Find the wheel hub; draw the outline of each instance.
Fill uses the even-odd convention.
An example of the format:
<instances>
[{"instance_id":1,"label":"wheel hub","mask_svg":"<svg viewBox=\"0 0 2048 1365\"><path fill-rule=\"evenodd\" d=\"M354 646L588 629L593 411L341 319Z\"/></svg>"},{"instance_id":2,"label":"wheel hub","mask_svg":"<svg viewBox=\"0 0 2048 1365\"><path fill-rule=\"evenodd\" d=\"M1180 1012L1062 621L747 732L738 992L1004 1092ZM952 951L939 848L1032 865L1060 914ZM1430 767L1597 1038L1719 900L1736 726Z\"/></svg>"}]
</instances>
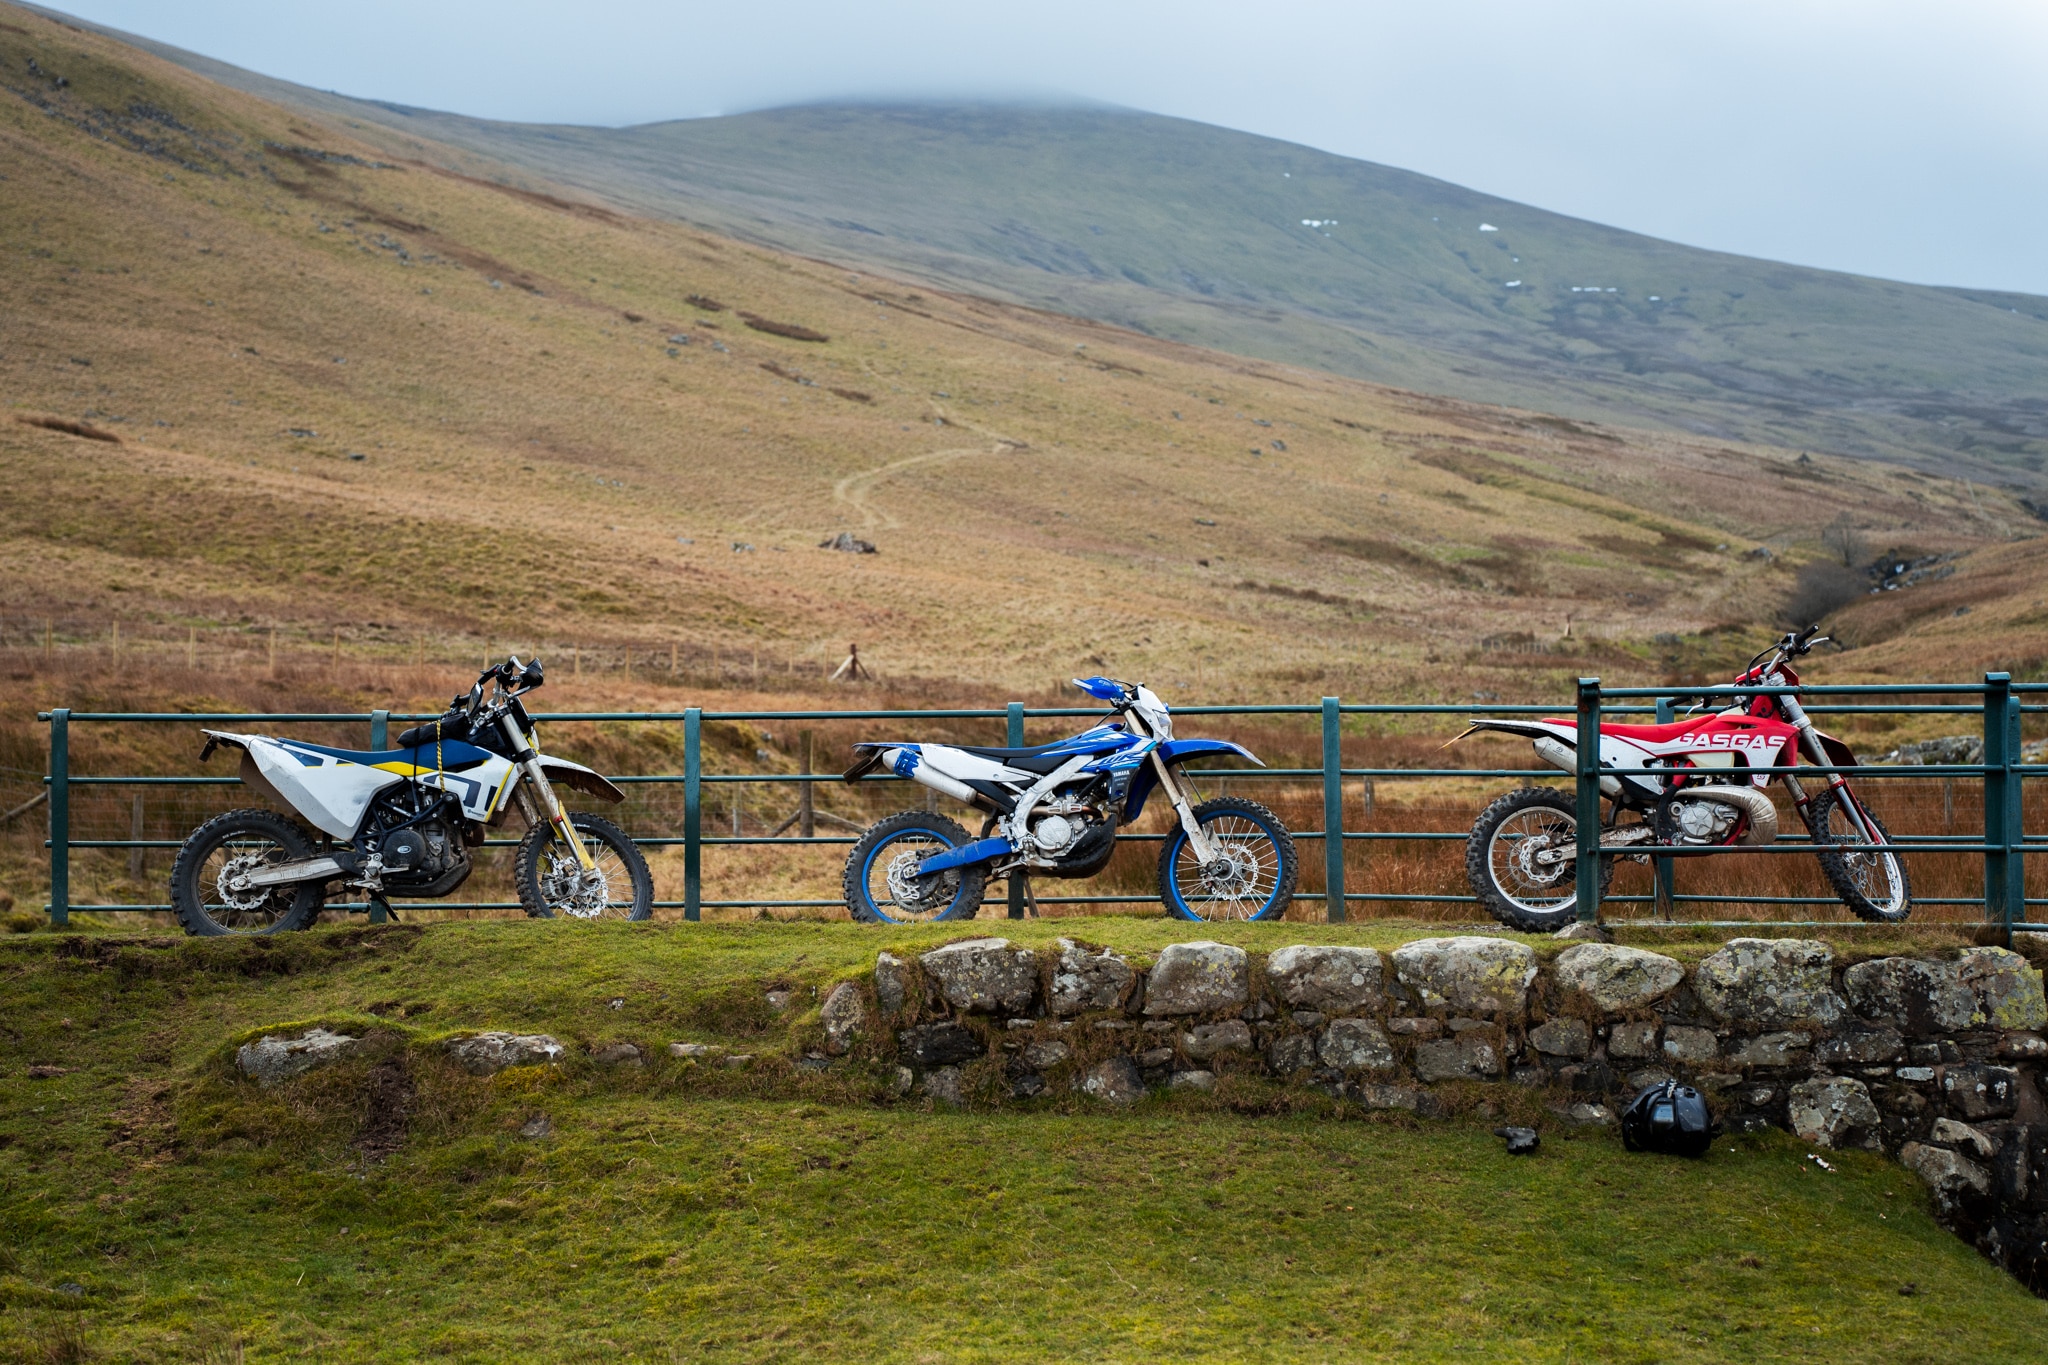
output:
<instances>
[{"instance_id":1,"label":"wheel hub","mask_svg":"<svg viewBox=\"0 0 2048 1365\"><path fill-rule=\"evenodd\" d=\"M904 851L891 860L886 872L886 879L892 900L897 906L915 913L924 913L944 905L957 887L958 874L952 870L924 876L916 874L923 855L913 851Z\"/></svg>"},{"instance_id":2,"label":"wheel hub","mask_svg":"<svg viewBox=\"0 0 2048 1365\"><path fill-rule=\"evenodd\" d=\"M1525 879L1538 884L1549 885L1559 880L1564 870L1564 862L1556 854L1549 857L1542 856L1550 851L1551 836L1547 834L1529 836L1517 842L1511 857L1517 870Z\"/></svg>"},{"instance_id":3,"label":"wheel hub","mask_svg":"<svg viewBox=\"0 0 2048 1365\"><path fill-rule=\"evenodd\" d=\"M215 880L215 893L222 904L237 912L252 913L263 909L270 897L273 888L247 885L247 877L267 861L262 854L249 853L234 856L224 863Z\"/></svg>"},{"instance_id":4,"label":"wheel hub","mask_svg":"<svg viewBox=\"0 0 2048 1365\"><path fill-rule=\"evenodd\" d=\"M552 854L548 872L540 879L542 892L550 906L573 917L588 919L600 917L609 901L608 877L602 868L582 869L573 857Z\"/></svg>"},{"instance_id":5,"label":"wheel hub","mask_svg":"<svg viewBox=\"0 0 2048 1365\"><path fill-rule=\"evenodd\" d=\"M1257 863L1246 849L1228 847L1219 851L1218 857L1199 868L1199 874L1206 892L1217 897L1239 897L1249 890L1258 873Z\"/></svg>"}]
</instances>

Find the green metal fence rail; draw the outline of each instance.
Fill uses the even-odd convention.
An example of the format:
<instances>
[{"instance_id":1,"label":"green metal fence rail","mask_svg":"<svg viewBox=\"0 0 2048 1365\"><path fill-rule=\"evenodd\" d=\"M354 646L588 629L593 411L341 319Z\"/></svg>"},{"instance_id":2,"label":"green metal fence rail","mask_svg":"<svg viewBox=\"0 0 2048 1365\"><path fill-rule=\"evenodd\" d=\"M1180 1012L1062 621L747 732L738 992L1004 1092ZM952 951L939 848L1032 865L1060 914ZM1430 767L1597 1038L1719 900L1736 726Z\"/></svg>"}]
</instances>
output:
<instances>
[{"instance_id":1,"label":"green metal fence rail","mask_svg":"<svg viewBox=\"0 0 2048 1365\"><path fill-rule=\"evenodd\" d=\"M2022 713L2048 711L2048 704L2023 705L2023 696L2048 693L2048 684L2016 684L2005 673L1989 673L1981 683L1716 688L1731 701L1784 692L1847 700L1806 706L1809 714L1951 714L1980 720L1985 741L1983 763L1832 767L1809 764L1749 772L1855 773L1859 780L1895 777L1981 779L1985 828L1982 841L1933 836L1893 836L1896 852L1980 854L1985 868L1983 897L1916 898L1915 905L1981 905L1985 921L2002 929L2048 931L2048 924L2027 922L2028 907L2047 903L2024 895L2024 857L2031 846L2048 850L2048 837L2029 842L2022 831L2023 782L2048 770L2022 761ZM703 773L704 722L1002 721L1006 745L1022 746L1026 719L1101 718L1097 707L1032 707L1013 701L1001 709L672 711L544 713L534 719L548 723L680 722L684 741L683 772L615 777L620 786L674 785L684 792L680 832L635 835L645 847L683 847L683 899L655 902L695 922L704 909L815 908L839 905L837 900L755 899L707 901L702 896L705 849L749 845L850 845L853 835L765 836L705 834L703 801L707 785L817 783L831 773ZM1298 840L1323 844L1325 891L1298 893L1297 900L1323 900L1329 922L1344 922L1349 903L1473 903L1473 895L1356 890L1346 886L1345 843L1463 841L1462 831L1346 829L1343 785L1352 780L1440 778L1558 778L1554 768L1342 767L1341 744L1345 717L1558 715L1563 706L1347 703L1330 696L1317 703L1175 707L1175 716L1297 716L1321 720L1321 763L1315 768L1211 768L1232 781L1300 782L1321 779L1322 828L1294 832ZM165 903L74 904L70 895L71 854L76 849L163 849L179 847L179 840L74 838L71 828L73 789L236 786L239 777L77 774L71 770L71 727L102 724L220 725L367 724L370 749L387 749L390 722L434 718L381 710L362 713L84 713L61 708L37 716L49 725L48 801L51 923L64 926L71 912L166 911ZM1577 888L1580 917L1590 920L1600 915L1598 844L1599 777L1661 770L1597 768L1597 730L1603 716L1651 714L1667 722L1675 713L1671 688L1604 688L1596 677L1578 683L1573 708L1579 732ZM1652 904L1661 915L1682 904L1836 905L1826 897L1679 894L1671 856L1657 856L1650 894L1604 897L1609 904ZM1150 895L1038 896L1046 905L1152 903ZM517 902L398 901L400 908L516 909ZM1776 844L1743 853L1811 853L1809 838L1781 834ZM1010 918L1025 915L1025 887L1013 878L1005 896ZM1820 923L1810 920L1693 922L1787 926ZM1125 833L1119 841L1163 841L1165 834ZM903 781L886 773L862 781Z\"/></svg>"}]
</instances>

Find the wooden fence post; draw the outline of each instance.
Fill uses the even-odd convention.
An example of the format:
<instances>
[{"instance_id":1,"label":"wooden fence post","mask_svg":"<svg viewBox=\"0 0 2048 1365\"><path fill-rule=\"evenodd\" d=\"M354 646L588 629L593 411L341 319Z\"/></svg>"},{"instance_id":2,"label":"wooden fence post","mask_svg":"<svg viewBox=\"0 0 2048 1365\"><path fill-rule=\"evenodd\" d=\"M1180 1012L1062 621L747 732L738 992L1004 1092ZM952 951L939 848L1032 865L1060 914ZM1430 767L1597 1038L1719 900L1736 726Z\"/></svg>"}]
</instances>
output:
<instances>
[{"instance_id":1,"label":"wooden fence post","mask_svg":"<svg viewBox=\"0 0 2048 1365\"><path fill-rule=\"evenodd\" d=\"M815 823L812 782L804 781L800 785L799 828L800 837L807 839L815 836ZM807 729L800 732L799 739L800 771L807 776L813 771L813 732Z\"/></svg>"}]
</instances>

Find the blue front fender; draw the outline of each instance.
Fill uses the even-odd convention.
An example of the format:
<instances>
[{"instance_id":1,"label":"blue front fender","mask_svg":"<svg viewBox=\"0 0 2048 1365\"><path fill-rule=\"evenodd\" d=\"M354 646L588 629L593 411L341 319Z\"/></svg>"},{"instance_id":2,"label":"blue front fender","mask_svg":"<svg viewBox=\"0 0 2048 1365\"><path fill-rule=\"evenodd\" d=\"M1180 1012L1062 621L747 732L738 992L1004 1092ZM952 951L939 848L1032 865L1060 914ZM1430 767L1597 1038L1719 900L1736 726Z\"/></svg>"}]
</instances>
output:
<instances>
[{"instance_id":1,"label":"blue front fender","mask_svg":"<svg viewBox=\"0 0 2048 1365\"><path fill-rule=\"evenodd\" d=\"M1169 740L1156 750L1165 764L1174 765L1195 757L1217 754L1232 754L1243 758L1258 766L1266 766L1250 750L1232 742L1210 739ZM1134 773L1126 799L1122 821L1127 824L1138 819L1151 792L1157 784L1154 768L1148 763Z\"/></svg>"}]
</instances>

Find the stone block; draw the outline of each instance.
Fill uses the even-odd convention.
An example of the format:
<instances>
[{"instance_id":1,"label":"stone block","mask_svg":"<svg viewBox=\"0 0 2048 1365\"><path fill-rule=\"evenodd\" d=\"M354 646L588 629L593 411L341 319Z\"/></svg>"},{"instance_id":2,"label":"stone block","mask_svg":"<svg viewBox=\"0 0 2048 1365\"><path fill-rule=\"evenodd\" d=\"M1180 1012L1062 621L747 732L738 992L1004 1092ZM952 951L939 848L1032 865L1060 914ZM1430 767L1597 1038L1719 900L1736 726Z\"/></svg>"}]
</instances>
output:
<instances>
[{"instance_id":1,"label":"stone block","mask_svg":"<svg viewBox=\"0 0 2048 1365\"><path fill-rule=\"evenodd\" d=\"M1137 1063L1129 1056L1116 1056L1101 1062L1084 1072L1075 1084L1081 1093L1108 1103L1127 1106L1143 1096L1144 1090L1143 1076Z\"/></svg>"},{"instance_id":2,"label":"stone block","mask_svg":"<svg viewBox=\"0 0 2048 1365\"><path fill-rule=\"evenodd\" d=\"M1559 1018L1547 1021L1528 1031L1528 1041L1539 1052L1555 1057L1582 1059L1590 1053L1592 1039L1590 1026L1583 1020L1575 1018Z\"/></svg>"},{"instance_id":3,"label":"stone block","mask_svg":"<svg viewBox=\"0 0 2048 1365\"><path fill-rule=\"evenodd\" d=\"M2038 1032L2016 1032L2004 1035L1999 1041L1998 1054L2001 1058L2012 1060L2029 1060L2036 1061L2048 1059L2048 1040L2044 1040Z\"/></svg>"},{"instance_id":4,"label":"stone block","mask_svg":"<svg viewBox=\"0 0 2048 1365\"><path fill-rule=\"evenodd\" d=\"M878 954L874 975L877 1004L884 1015L893 1015L901 1012L907 1003L910 981L910 966L906 961L887 951Z\"/></svg>"},{"instance_id":5,"label":"stone block","mask_svg":"<svg viewBox=\"0 0 2048 1365\"><path fill-rule=\"evenodd\" d=\"M1729 1052L1729 1060L1741 1067L1781 1068L1806 1065L1813 1037L1805 1032L1785 1031L1740 1040Z\"/></svg>"},{"instance_id":6,"label":"stone block","mask_svg":"<svg viewBox=\"0 0 2048 1365\"><path fill-rule=\"evenodd\" d=\"M1021 1059L1030 1069L1039 1071L1052 1069L1064 1063L1072 1053L1067 1043L1055 1040L1030 1043L1021 1051Z\"/></svg>"},{"instance_id":7,"label":"stone block","mask_svg":"<svg viewBox=\"0 0 2048 1365\"><path fill-rule=\"evenodd\" d=\"M1417 1078L1425 1083L1461 1079L1489 1080L1499 1077L1503 1070L1499 1049L1491 1041L1469 1036L1464 1038L1429 1041L1419 1044L1415 1050L1414 1069Z\"/></svg>"},{"instance_id":8,"label":"stone block","mask_svg":"<svg viewBox=\"0 0 2048 1365\"><path fill-rule=\"evenodd\" d=\"M1064 1017L1095 1011L1121 1008L1135 981L1136 973L1124 958L1107 949L1098 950L1062 937L1055 942L1059 952L1054 968L1049 1005L1053 1015Z\"/></svg>"},{"instance_id":9,"label":"stone block","mask_svg":"<svg viewBox=\"0 0 2048 1365\"><path fill-rule=\"evenodd\" d=\"M241 1046L236 1053L237 1065L244 1075L266 1088L293 1077L338 1061L360 1049L360 1039L355 1036L337 1033L322 1027L315 1027L295 1037L266 1035Z\"/></svg>"},{"instance_id":10,"label":"stone block","mask_svg":"<svg viewBox=\"0 0 2048 1365\"><path fill-rule=\"evenodd\" d=\"M898 1057L904 1064L922 1069L953 1065L982 1056L986 1050L980 1039L960 1024L948 1020L900 1030L898 1034Z\"/></svg>"},{"instance_id":11,"label":"stone block","mask_svg":"<svg viewBox=\"0 0 2048 1365\"><path fill-rule=\"evenodd\" d=\"M1417 993L1427 1007L1478 1015L1519 1017L1525 1010L1527 990L1537 973L1536 955L1525 944L1481 935L1419 940L1397 947L1392 956L1398 979Z\"/></svg>"},{"instance_id":12,"label":"stone block","mask_svg":"<svg viewBox=\"0 0 2048 1365\"><path fill-rule=\"evenodd\" d=\"M1277 1038L1266 1050L1266 1062L1271 1071L1283 1078L1316 1065L1315 1040L1309 1035L1297 1034Z\"/></svg>"},{"instance_id":13,"label":"stone block","mask_svg":"<svg viewBox=\"0 0 2048 1365\"><path fill-rule=\"evenodd\" d=\"M866 1017L865 1004L859 989L853 981L840 981L827 995L821 1007L820 1017L825 1036L825 1051L831 1055L841 1055L848 1051L852 1042L864 1029Z\"/></svg>"},{"instance_id":14,"label":"stone block","mask_svg":"<svg viewBox=\"0 0 2048 1365\"><path fill-rule=\"evenodd\" d=\"M2003 1030L2033 1030L2048 1025L2048 999L2044 999L2042 972L2017 953L1995 947L1978 947L1965 950L1956 964L1960 983L1974 996L1979 1020L1988 1026Z\"/></svg>"},{"instance_id":15,"label":"stone block","mask_svg":"<svg viewBox=\"0 0 2048 1365\"><path fill-rule=\"evenodd\" d=\"M924 1094L937 1101L954 1106L964 1104L963 1074L957 1066L941 1066L926 1072L923 1078L921 1088Z\"/></svg>"},{"instance_id":16,"label":"stone block","mask_svg":"<svg viewBox=\"0 0 2048 1365\"><path fill-rule=\"evenodd\" d=\"M1383 964L1379 952L1370 948L1330 945L1299 945L1281 948L1268 957L1265 970L1268 989L1273 996L1291 1006L1337 1015L1378 1011L1384 1004Z\"/></svg>"},{"instance_id":17,"label":"stone block","mask_svg":"<svg viewBox=\"0 0 2048 1365\"><path fill-rule=\"evenodd\" d=\"M631 1042L615 1042L593 1048L590 1055L593 1061L601 1065L625 1065L635 1067L645 1066L641 1049Z\"/></svg>"},{"instance_id":18,"label":"stone block","mask_svg":"<svg viewBox=\"0 0 2048 1365\"><path fill-rule=\"evenodd\" d=\"M1016 1014L1028 1011L1036 997L1038 984L1037 956L1028 948L1014 947L1003 938L978 938L954 942L920 955L919 962L944 999L954 1008L965 1012Z\"/></svg>"},{"instance_id":19,"label":"stone block","mask_svg":"<svg viewBox=\"0 0 2048 1365\"><path fill-rule=\"evenodd\" d=\"M1663 1056L1668 1062L1692 1066L1702 1065L1717 1060L1719 1053L1718 1039L1712 1031L1702 1028L1674 1025L1665 1029L1662 1047Z\"/></svg>"},{"instance_id":20,"label":"stone block","mask_svg":"<svg viewBox=\"0 0 2048 1365\"><path fill-rule=\"evenodd\" d=\"M1992 1187L1989 1174L1980 1166L1954 1151L1931 1145L1909 1142L1900 1149L1899 1158L1902 1164L1921 1178L1944 1206L1949 1208L1965 1198L1988 1196Z\"/></svg>"},{"instance_id":21,"label":"stone block","mask_svg":"<svg viewBox=\"0 0 2048 1365\"><path fill-rule=\"evenodd\" d=\"M1208 941L1175 943L1162 950L1147 977L1144 1013L1149 1016L1185 1016L1242 1008L1249 1000L1248 957L1241 948Z\"/></svg>"},{"instance_id":22,"label":"stone block","mask_svg":"<svg viewBox=\"0 0 2048 1365\"><path fill-rule=\"evenodd\" d=\"M509 1067L552 1063L566 1052L558 1041L547 1035L515 1035L503 1032L488 1032L450 1041L445 1047L449 1055L466 1070L475 1075L489 1075Z\"/></svg>"},{"instance_id":23,"label":"stone block","mask_svg":"<svg viewBox=\"0 0 2048 1365\"><path fill-rule=\"evenodd\" d=\"M1904 1043L1899 1033L1888 1025L1873 1028L1855 1029L1822 1041L1814 1058L1821 1064L1834 1067L1875 1065L1897 1061L1904 1053Z\"/></svg>"},{"instance_id":24,"label":"stone block","mask_svg":"<svg viewBox=\"0 0 2048 1365\"><path fill-rule=\"evenodd\" d=\"M1182 1049L1191 1060L1208 1061L1225 1052L1249 1052L1254 1048L1250 1027L1241 1020L1226 1020L1216 1023L1193 1026L1182 1037Z\"/></svg>"},{"instance_id":25,"label":"stone block","mask_svg":"<svg viewBox=\"0 0 2048 1365\"><path fill-rule=\"evenodd\" d=\"M1944 1100L1951 1111L1970 1121L2010 1116L2018 1109L2021 1079L2017 1071L2007 1068L1978 1064L1944 1067L1940 1078Z\"/></svg>"},{"instance_id":26,"label":"stone block","mask_svg":"<svg viewBox=\"0 0 2048 1365\"><path fill-rule=\"evenodd\" d=\"M1988 1161L1996 1155L1996 1144L1984 1133L1974 1127L1942 1116L1934 1121L1930 1130L1931 1141L1958 1149L1969 1147L1981 1159Z\"/></svg>"},{"instance_id":27,"label":"stone block","mask_svg":"<svg viewBox=\"0 0 2048 1365\"><path fill-rule=\"evenodd\" d=\"M1216 1080L1214 1073L1206 1070L1183 1070L1172 1073L1168 1082L1170 1089L1189 1089L1201 1091L1213 1090Z\"/></svg>"},{"instance_id":28,"label":"stone block","mask_svg":"<svg viewBox=\"0 0 2048 1365\"><path fill-rule=\"evenodd\" d=\"M1863 1081L1841 1077L1817 1077L1791 1086L1788 1099L1788 1115L1794 1131L1801 1139L1821 1147L1847 1148L1852 1147L1877 1148L1880 1144L1881 1117Z\"/></svg>"},{"instance_id":29,"label":"stone block","mask_svg":"<svg viewBox=\"0 0 2048 1365\"><path fill-rule=\"evenodd\" d=\"M1644 1008L1665 996L1683 980L1683 966L1671 957L1636 948L1612 944L1582 943L1565 950L1555 959L1553 970L1560 986L1583 993L1609 1015Z\"/></svg>"},{"instance_id":30,"label":"stone block","mask_svg":"<svg viewBox=\"0 0 2048 1365\"><path fill-rule=\"evenodd\" d=\"M1368 1019L1346 1018L1332 1021L1324 1031L1318 1049L1319 1056L1325 1065L1344 1071L1386 1071L1394 1066L1395 1058L1387 1036L1376 1022Z\"/></svg>"},{"instance_id":31,"label":"stone block","mask_svg":"<svg viewBox=\"0 0 2048 1365\"><path fill-rule=\"evenodd\" d=\"M1769 1029L1812 1023L1827 1027L1839 1021L1848 1011L1832 987L1832 953L1826 944L1813 940L1736 938L1702 961L1694 973L1693 986L1703 1005L1716 1017L1729 1022Z\"/></svg>"},{"instance_id":32,"label":"stone block","mask_svg":"<svg viewBox=\"0 0 2048 1365\"><path fill-rule=\"evenodd\" d=\"M1890 1022L1907 1034L1923 1035L1948 1033L1966 1029L1981 1017L1976 996L1961 980L1959 964L1893 956L1857 963L1844 970L1842 986L1854 1011L1865 1018Z\"/></svg>"},{"instance_id":33,"label":"stone block","mask_svg":"<svg viewBox=\"0 0 2048 1365\"><path fill-rule=\"evenodd\" d=\"M1412 1087L1370 1083L1355 1083L1349 1089L1350 1095L1370 1109L1399 1109L1411 1112L1417 1111L1423 1098L1422 1092Z\"/></svg>"},{"instance_id":34,"label":"stone block","mask_svg":"<svg viewBox=\"0 0 2048 1365\"><path fill-rule=\"evenodd\" d=\"M1410 1036L1424 1039L1438 1037L1443 1031L1442 1021L1432 1018L1410 1017L1395 1017L1387 1020L1387 1028L1390 1034L1398 1036Z\"/></svg>"},{"instance_id":35,"label":"stone block","mask_svg":"<svg viewBox=\"0 0 2048 1365\"><path fill-rule=\"evenodd\" d=\"M1661 1056L1658 1041L1661 1025L1655 1021L1645 1022L1626 1022L1613 1025L1609 1033L1608 1044L1609 1056L1619 1059L1635 1059Z\"/></svg>"}]
</instances>

